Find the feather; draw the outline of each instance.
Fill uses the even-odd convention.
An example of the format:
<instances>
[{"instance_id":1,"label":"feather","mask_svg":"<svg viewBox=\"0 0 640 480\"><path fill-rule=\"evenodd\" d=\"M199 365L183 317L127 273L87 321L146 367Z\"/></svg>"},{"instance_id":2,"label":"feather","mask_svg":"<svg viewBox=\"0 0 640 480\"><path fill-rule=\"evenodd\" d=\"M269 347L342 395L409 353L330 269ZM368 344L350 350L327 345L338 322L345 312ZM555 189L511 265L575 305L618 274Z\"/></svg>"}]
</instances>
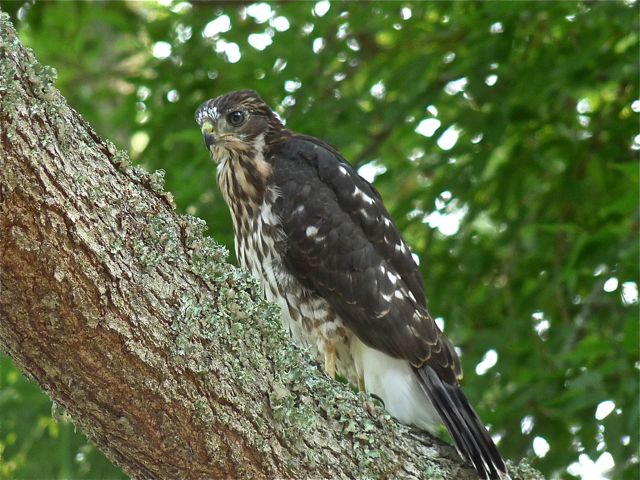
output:
<instances>
[{"instance_id":1,"label":"feather","mask_svg":"<svg viewBox=\"0 0 640 480\"><path fill-rule=\"evenodd\" d=\"M482 479L501 480L506 480L510 478L507 473L506 466L488 432L471 406L459 386L444 383L431 367L425 365L414 369L420 385L437 411L450 434L460 455L472 464Z\"/></svg>"}]
</instances>

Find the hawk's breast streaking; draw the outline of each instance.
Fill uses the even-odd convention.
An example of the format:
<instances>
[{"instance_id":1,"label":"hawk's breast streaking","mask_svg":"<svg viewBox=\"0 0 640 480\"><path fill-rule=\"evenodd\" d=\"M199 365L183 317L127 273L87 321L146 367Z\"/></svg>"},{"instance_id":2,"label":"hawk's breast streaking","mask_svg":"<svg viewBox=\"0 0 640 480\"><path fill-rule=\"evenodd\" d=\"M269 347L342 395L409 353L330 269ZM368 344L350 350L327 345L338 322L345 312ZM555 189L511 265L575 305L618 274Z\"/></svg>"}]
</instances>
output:
<instances>
[{"instance_id":1,"label":"hawk's breast streaking","mask_svg":"<svg viewBox=\"0 0 640 480\"><path fill-rule=\"evenodd\" d=\"M427 311L421 277L410 251L390 217L377 191L356 173L334 148L315 138L296 134L286 129L255 91L241 90L207 101L197 110L196 119L203 132L208 149L218 165L218 184L232 214L236 253L242 267L248 269L261 281L267 298L281 305L283 323L295 341L309 346L333 377L337 371L362 389L381 398L389 412L401 421L432 431L441 420L447 427L460 454L474 465L481 478L507 478L506 467L488 433L457 384L461 371L459 359L452 345L439 329Z\"/></svg>"}]
</instances>

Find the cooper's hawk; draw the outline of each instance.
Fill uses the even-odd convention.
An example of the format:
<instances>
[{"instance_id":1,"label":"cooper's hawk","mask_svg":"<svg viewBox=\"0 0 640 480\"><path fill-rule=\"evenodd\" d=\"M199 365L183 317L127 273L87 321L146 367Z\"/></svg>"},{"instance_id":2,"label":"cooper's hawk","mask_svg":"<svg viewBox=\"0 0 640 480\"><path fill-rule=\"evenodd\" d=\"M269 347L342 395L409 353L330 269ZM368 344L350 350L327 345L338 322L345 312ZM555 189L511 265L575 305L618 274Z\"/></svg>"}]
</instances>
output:
<instances>
[{"instance_id":1,"label":"cooper's hawk","mask_svg":"<svg viewBox=\"0 0 640 480\"><path fill-rule=\"evenodd\" d=\"M260 280L267 298L281 305L283 323L295 342L309 346L332 378L337 372L367 392L380 398L389 412L401 422L433 431L442 420L449 431L460 454L473 464L481 478L507 478L505 465L494 443L458 385L461 374L460 361L452 345L439 329L427 311L421 275L408 247L390 217L378 192L354 170L336 150L321 140L288 131L255 91L241 90L207 101L197 109L196 118L217 169L218 185L232 214L236 255L242 267L249 270Z\"/></svg>"}]
</instances>

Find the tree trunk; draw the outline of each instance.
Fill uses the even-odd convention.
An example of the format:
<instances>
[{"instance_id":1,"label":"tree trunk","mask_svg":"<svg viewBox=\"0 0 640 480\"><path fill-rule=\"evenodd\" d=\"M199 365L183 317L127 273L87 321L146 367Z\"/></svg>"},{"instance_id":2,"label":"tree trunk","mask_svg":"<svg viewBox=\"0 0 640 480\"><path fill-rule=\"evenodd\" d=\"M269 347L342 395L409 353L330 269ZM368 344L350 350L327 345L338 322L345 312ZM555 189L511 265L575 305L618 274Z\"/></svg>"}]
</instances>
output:
<instances>
[{"instance_id":1,"label":"tree trunk","mask_svg":"<svg viewBox=\"0 0 640 480\"><path fill-rule=\"evenodd\" d=\"M19 42L6 14L0 13L0 345L9 356L69 413L79 427L115 463L133 478L476 478L451 447L423 434L412 433L379 409L373 415L362 407L362 401L347 387L329 380L304 352L290 345L281 328L276 308L262 300L254 280L226 262L226 251L202 234L203 221L175 214L171 195L163 191L161 173L150 174L129 165L127 155L98 137L52 85L55 71L41 65ZM512 467L513 478L542 478L526 466Z\"/></svg>"}]
</instances>

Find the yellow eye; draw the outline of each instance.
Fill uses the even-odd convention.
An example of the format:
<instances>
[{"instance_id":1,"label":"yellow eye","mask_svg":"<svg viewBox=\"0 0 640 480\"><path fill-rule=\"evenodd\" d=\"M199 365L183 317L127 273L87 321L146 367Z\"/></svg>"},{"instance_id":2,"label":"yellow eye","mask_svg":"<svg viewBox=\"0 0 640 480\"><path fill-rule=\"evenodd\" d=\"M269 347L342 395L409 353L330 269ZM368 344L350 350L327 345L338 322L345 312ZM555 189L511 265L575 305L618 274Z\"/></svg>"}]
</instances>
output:
<instances>
[{"instance_id":1,"label":"yellow eye","mask_svg":"<svg viewBox=\"0 0 640 480\"><path fill-rule=\"evenodd\" d=\"M205 121L202 125L201 130L203 134L210 134L214 132L214 127L212 123L208 121Z\"/></svg>"}]
</instances>

